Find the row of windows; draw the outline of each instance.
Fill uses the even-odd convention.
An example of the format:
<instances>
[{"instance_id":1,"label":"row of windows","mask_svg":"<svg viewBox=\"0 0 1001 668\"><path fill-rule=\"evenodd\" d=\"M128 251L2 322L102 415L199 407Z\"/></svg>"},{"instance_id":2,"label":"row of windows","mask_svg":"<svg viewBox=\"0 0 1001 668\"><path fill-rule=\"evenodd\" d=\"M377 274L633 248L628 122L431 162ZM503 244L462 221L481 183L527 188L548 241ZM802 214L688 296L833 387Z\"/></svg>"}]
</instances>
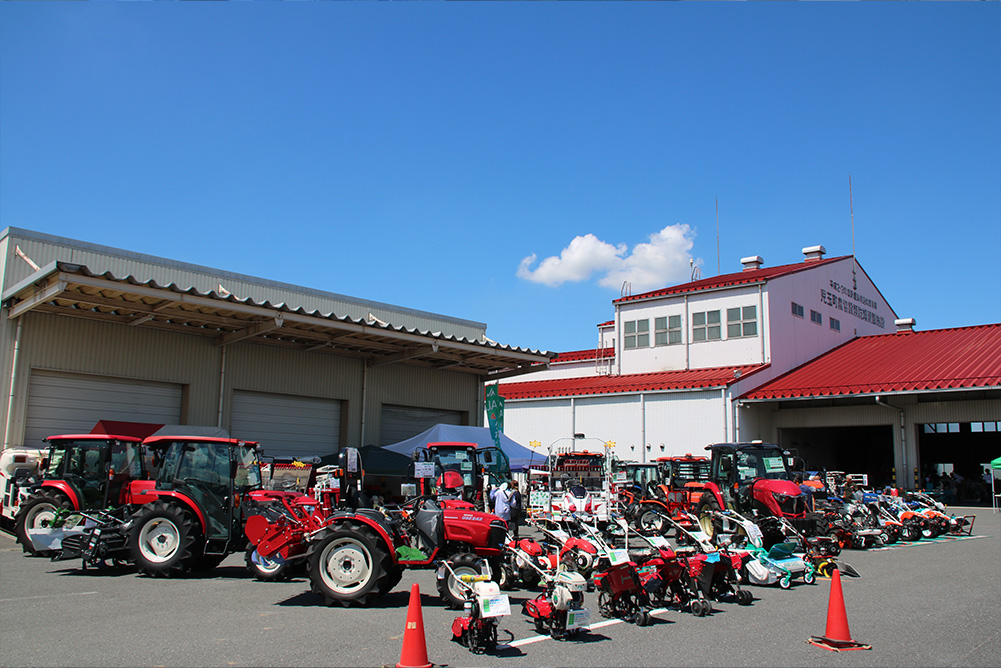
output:
<instances>
[{"instance_id":1,"label":"row of windows","mask_svg":"<svg viewBox=\"0 0 1001 668\"><path fill-rule=\"evenodd\" d=\"M960 423L931 423L922 425L924 433L928 434L935 433L941 434L948 433L961 433ZM974 422L970 424L970 431L974 433L991 432L1001 431L1001 423L993 422Z\"/></svg>"},{"instance_id":2,"label":"row of windows","mask_svg":"<svg viewBox=\"0 0 1001 668\"><path fill-rule=\"evenodd\" d=\"M794 316L801 318L805 318L805 310L803 306L794 302L791 302L791 311ZM823 325L823 315L819 312L814 310L810 310L810 318L812 322L819 325ZM830 329L840 332L840 321L832 316L829 320L829 325Z\"/></svg>"},{"instance_id":3,"label":"row of windows","mask_svg":"<svg viewBox=\"0 0 1001 668\"><path fill-rule=\"evenodd\" d=\"M726 339L753 337L758 335L757 318L757 309L754 305L726 309ZM695 342L721 340L723 331L722 309L692 313L691 320L692 327L691 341ZM682 323L681 314L654 318L654 346L676 345L682 343ZM626 321L623 324L623 343L625 349L645 348L650 346L650 319Z\"/></svg>"}]
</instances>

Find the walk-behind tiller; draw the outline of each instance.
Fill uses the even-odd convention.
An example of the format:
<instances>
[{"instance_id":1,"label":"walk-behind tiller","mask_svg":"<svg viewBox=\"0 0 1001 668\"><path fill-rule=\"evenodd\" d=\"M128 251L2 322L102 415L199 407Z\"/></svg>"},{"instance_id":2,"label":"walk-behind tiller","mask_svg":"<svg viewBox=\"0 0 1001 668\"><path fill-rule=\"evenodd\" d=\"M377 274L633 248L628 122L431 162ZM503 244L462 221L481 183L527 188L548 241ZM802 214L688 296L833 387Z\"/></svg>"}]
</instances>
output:
<instances>
[{"instance_id":1,"label":"walk-behind tiller","mask_svg":"<svg viewBox=\"0 0 1001 668\"><path fill-rule=\"evenodd\" d=\"M593 581L598 593L598 611L604 618L619 618L643 627L648 625L652 622L650 599L638 576L636 563L629 560L628 550L611 550L607 565L593 575Z\"/></svg>"},{"instance_id":2,"label":"walk-behind tiller","mask_svg":"<svg viewBox=\"0 0 1001 668\"><path fill-rule=\"evenodd\" d=\"M510 546L506 548L518 559L524 560L530 568L536 570L543 586L543 591L533 599L526 600L523 604L523 613L533 619L537 633L546 634L558 640L576 636L590 621L590 609L583 607L584 593L587 587L586 579L577 571L559 570L554 571L541 568L516 546Z\"/></svg>"},{"instance_id":3,"label":"walk-behind tiller","mask_svg":"<svg viewBox=\"0 0 1001 668\"><path fill-rule=\"evenodd\" d=\"M637 550L630 548L629 543L630 532L628 523L623 518L617 518L616 522L624 531L623 539L630 559L637 564L637 574L651 602L658 605L667 606L674 605L699 617L707 615L711 612L711 604L705 598L702 590L687 568L687 561L679 558L665 538L658 534L648 536L638 532L631 532L647 544L648 548Z\"/></svg>"},{"instance_id":4,"label":"walk-behind tiller","mask_svg":"<svg viewBox=\"0 0 1001 668\"><path fill-rule=\"evenodd\" d=\"M703 593L705 598L719 602L732 598L738 605L750 605L753 601L753 595L740 587L738 574L749 553L735 551L724 545L718 548L712 544L710 537L704 531L687 529L672 518L668 518L669 523L675 526L678 531L686 535L686 539L693 547L680 549L675 553L684 560L689 573L697 582Z\"/></svg>"},{"instance_id":5,"label":"walk-behind tiller","mask_svg":"<svg viewBox=\"0 0 1001 668\"><path fill-rule=\"evenodd\" d=\"M491 576L488 572L477 575L466 573L456 574L445 561L444 566L450 573L466 596L463 615L454 619L451 626L453 640L460 643L474 653L478 654L495 651L498 643L498 618L511 614L508 596L500 592L498 584L489 580ZM484 563L485 569L490 568Z\"/></svg>"}]
</instances>

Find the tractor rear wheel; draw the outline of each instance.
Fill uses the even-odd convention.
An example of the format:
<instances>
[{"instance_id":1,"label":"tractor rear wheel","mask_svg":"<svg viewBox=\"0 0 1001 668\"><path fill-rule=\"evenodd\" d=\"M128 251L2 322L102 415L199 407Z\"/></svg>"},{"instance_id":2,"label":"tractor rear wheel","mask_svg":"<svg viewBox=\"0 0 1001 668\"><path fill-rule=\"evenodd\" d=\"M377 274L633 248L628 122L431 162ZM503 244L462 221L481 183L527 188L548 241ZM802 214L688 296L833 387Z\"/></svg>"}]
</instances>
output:
<instances>
[{"instance_id":1,"label":"tractor rear wheel","mask_svg":"<svg viewBox=\"0 0 1001 668\"><path fill-rule=\"evenodd\" d=\"M46 528L54 518L57 511L71 510L72 506L69 500L65 495L56 492L52 492L32 498L20 508L15 521L15 527L17 542L21 543L24 552L33 556L49 556L52 551L36 548L28 534L28 530Z\"/></svg>"},{"instance_id":2,"label":"tractor rear wheel","mask_svg":"<svg viewBox=\"0 0 1001 668\"><path fill-rule=\"evenodd\" d=\"M137 512L135 526L131 534L132 556L140 573L152 576L164 576L171 577L185 573L194 567L197 560L201 555L201 533L191 512L174 504L158 501Z\"/></svg>"},{"instance_id":3,"label":"tractor rear wheel","mask_svg":"<svg viewBox=\"0 0 1001 668\"><path fill-rule=\"evenodd\" d=\"M697 508L697 514L702 531L706 533L710 538L714 537L717 532L721 528L719 520L716 519L713 513L721 511L720 504L714 495L710 492L704 492L700 497Z\"/></svg>"},{"instance_id":4,"label":"tractor rear wheel","mask_svg":"<svg viewBox=\"0 0 1001 668\"><path fill-rule=\"evenodd\" d=\"M390 590L391 574L395 574L397 568L380 538L372 529L354 524L342 524L327 533L316 545L309 555L309 574L313 592L322 596L328 605L336 601L345 607L355 604L362 606L367 604L370 596L374 598Z\"/></svg>"},{"instance_id":5,"label":"tractor rear wheel","mask_svg":"<svg viewBox=\"0 0 1001 668\"><path fill-rule=\"evenodd\" d=\"M661 514L654 510L641 510L640 515L636 523L638 530L646 532L652 532L657 534L661 534L667 529L667 523Z\"/></svg>"},{"instance_id":6,"label":"tractor rear wheel","mask_svg":"<svg viewBox=\"0 0 1001 668\"><path fill-rule=\"evenodd\" d=\"M437 589L442 600L449 609L462 609L463 605L467 598L465 588L458 583L452 573L446 570L446 577L437 580ZM447 562L456 576L469 575L480 575L482 568L483 559L473 553L461 553L451 557Z\"/></svg>"}]
</instances>

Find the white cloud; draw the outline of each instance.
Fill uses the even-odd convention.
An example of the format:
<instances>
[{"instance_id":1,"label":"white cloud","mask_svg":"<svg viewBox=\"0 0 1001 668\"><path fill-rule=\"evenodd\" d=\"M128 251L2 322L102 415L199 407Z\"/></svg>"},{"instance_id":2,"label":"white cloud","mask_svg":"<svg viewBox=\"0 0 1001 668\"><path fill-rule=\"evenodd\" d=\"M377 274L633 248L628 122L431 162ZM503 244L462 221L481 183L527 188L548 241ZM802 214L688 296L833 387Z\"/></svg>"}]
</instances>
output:
<instances>
[{"instance_id":1,"label":"white cloud","mask_svg":"<svg viewBox=\"0 0 1001 668\"><path fill-rule=\"evenodd\" d=\"M613 245L600 240L592 234L575 237L559 256L548 256L533 270L537 257L534 253L521 261L517 274L521 278L554 287L566 282L581 282L598 274L597 283L604 287L619 289L628 282L634 294L689 280L694 231L686 224L668 225L651 236L649 242L637 244L629 254L626 244Z\"/></svg>"},{"instance_id":2,"label":"white cloud","mask_svg":"<svg viewBox=\"0 0 1001 668\"><path fill-rule=\"evenodd\" d=\"M577 282L589 279L596 272L607 271L621 261L621 257L627 250L627 246L623 244L616 246L601 241L592 234L575 237L561 253L559 257L552 256L543 260L536 269L530 269L538 257L534 253L522 260L517 273L518 277L553 287L558 286L565 282Z\"/></svg>"}]
</instances>

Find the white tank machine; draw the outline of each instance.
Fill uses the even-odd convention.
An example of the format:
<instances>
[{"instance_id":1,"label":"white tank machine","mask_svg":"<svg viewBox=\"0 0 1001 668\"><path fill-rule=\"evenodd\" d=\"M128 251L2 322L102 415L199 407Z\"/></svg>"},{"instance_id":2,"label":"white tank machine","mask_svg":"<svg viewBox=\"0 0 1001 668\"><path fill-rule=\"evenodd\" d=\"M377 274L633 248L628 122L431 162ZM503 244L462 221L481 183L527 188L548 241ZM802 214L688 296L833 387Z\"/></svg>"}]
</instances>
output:
<instances>
[{"instance_id":1,"label":"white tank machine","mask_svg":"<svg viewBox=\"0 0 1001 668\"><path fill-rule=\"evenodd\" d=\"M2 516L0 516L0 526L7 531L14 531L15 519L21 502L20 481L24 480L41 472L43 463L48 453L48 449L20 448L8 448L0 452L0 490L2 490Z\"/></svg>"}]
</instances>

